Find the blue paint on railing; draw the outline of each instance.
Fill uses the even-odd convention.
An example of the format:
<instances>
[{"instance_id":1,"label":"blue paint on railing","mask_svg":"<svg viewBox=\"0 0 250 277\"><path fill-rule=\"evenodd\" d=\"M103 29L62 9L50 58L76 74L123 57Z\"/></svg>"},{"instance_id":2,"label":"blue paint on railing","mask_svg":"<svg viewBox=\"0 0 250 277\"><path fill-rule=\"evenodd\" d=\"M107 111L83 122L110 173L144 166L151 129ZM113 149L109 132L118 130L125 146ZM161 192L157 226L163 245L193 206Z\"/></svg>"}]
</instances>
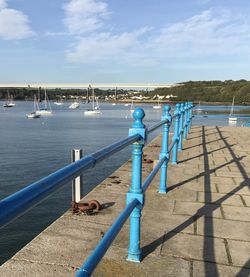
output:
<instances>
[{"instance_id":1,"label":"blue paint on railing","mask_svg":"<svg viewBox=\"0 0 250 277\"><path fill-rule=\"evenodd\" d=\"M79 176L87 169L94 167L99 162L119 151L132 143L132 175L131 186L127 194L127 206L121 213L83 265L77 272L75 276L90 276L100 261L130 215L130 238L127 261L140 262L142 254L140 246L140 226L141 210L143 209L145 198L144 194L159 170L161 170L159 189L159 193L167 193L167 171L170 154L172 150L172 163L177 165L177 151L182 149L183 133L185 140L192 123L192 110L193 106L191 102L184 105L177 104L173 117L170 114L170 105L164 106L163 110L162 121L147 129L143 123L143 119L145 114L142 108L137 108L133 114L134 122L127 138L121 140L98 151L84 157L78 161L64 167L0 201L0 227L4 226L30 209L45 199L68 182ZM162 143L162 147L159 158L159 162L157 164L142 184L142 162L143 148L147 139L147 135L157 129L163 125ZM174 133L171 144L169 146L169 129L173 119L175 120L174 127Z\"/></svg>"},{"instance_id":2,"label":"blue paint on railing","mask_svg":"<svg viewBox=\"0 0 250 277\"><path fill-rule=\"evenodd\" d=\"M165 105L163 109L162 121L167 120L166 124L164 124L162 138L162 148L160 153L159 160L161 160L164 158L165 158L162 164L161 170L160 181L159 189L159 193L166 193L167 189L166 187L167 185L167 169L169 157L169 151L168 147L169 143L169 130L172 120L172 118L170 112L171 108L170 105Z\"/></svg>"},{"instance_id":3,"label":"blue paint on railing","mask_svg":"<svg viewBox=\"0 0 250 277\"><path fill-rule=\"evenodd\" d=\"M174 142L172 156L172 164L177 164L178 145L179 139L179 129L180 113L180 104L176 104L176 108L174 114L175 118L174 131Z\"/></svg>"},{"instance_id":4,"label":"blue paint on railing","mask_svg":"<svg viewBox=\"0 0 250 277\"><path fill-rule=\"evenodd\" d=\"M178 147L178 151L182 151L183 133L184 129L183 130L184 122L184 115L185 111L184 107L184 103L181 103L180 108L180 114L179 129L179 136Z\"/></svg>"},{"instance_id":5,"label":"blue paint on railing","mask_svg":"<svg viewBox=\"0 0 250 277\"><path fill-rule=\"evenodd\" d=\"M188 128L188 124L189 108L189 104L187 103L185 103L184 110L184 140L187 140Z\"/></svg>"},{"instance_id":6,"label":"blue paint on railing","mask_svg":"<svg viewBox=\"0 0 250 277\"><path fill-rule=\"evenodd\" d=\"M143 139L137 142L134 142L132 146L132 180L130 188L127 194L127 205L136 198L139 202L132 212L130 216L130 239L128 251L128 255L127 260L136 262L140 262L142 252L140 246L140 225L141 211L144 204L144 194L142 188L142 154L143 154L142 150L146 140L146 131L145 126L142 122L145 115L144 111L140 108L136 108L135 112L133 113L133 117L135 121L132 127L129 131L129 134L140 134Z\"/></svg>"}]
</instances>

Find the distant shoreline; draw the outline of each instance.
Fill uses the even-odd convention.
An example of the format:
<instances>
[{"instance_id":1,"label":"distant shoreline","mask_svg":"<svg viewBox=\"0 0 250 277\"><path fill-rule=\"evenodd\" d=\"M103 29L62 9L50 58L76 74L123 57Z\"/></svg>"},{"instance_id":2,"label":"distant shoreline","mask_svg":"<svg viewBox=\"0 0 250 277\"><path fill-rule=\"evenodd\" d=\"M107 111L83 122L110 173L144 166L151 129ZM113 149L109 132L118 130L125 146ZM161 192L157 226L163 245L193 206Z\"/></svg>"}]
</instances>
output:
<instances>
[{"instance_id":1,"label":"distant shoreline","mask_svg":"<svg viewBox=\"0 0 250 277\"><path fill-rule=\"evenodd\" d=\"M130 99L116 100L102 101L100 98L100 102L108 103L127 104L131 104L133 100L134 105L135 104L141 103L142 104L155 104L159 102L157 101L159 100L138 100ZM198 105L205 106L209 105L210 106L231 106L231 103L229 102L214 102L196 101L192 101L194 105ZM158 103L162 104L176 105L178 103L182 103L185 101L170 101L162 100ZM14 99L15 102L28 101L35 101L32 99L18 99L16 100ZM250 103L238 103L234 105L237 106L250 106ZM64 101L68 102L71 102L77 99L77 98L73 99L67 99ZM7 101L7 99L0 99L1 102ZM50 102L55 101L55 99L51 99ZM80 100L80 102L84 102L84 100Z\"/></svg>"}]
</instances>

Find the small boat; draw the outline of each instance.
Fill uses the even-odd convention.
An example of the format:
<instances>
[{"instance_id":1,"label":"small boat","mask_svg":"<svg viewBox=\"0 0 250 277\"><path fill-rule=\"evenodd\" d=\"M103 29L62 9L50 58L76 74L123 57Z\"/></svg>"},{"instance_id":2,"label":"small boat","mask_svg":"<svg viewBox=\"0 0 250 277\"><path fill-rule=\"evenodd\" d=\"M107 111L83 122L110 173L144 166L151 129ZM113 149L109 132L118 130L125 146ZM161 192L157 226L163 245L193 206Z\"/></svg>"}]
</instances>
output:
<instances>
[{"instance_id":1,"label":"small boat","mask_svg":"<svg viewBox=\"0 0 250 277\"><path fill-rule=\"evenodd\" d=\"M233 116L234 110L234 104L235 96L233 96L233 99L231 108L229 116L229 122L236 122L237 121L237 117Z\"/></svg>"},{"instance_id":2,"label":"small boat","mask_svg":"<svg viewBox=\"0 0 250 277\"><path fill-rule=\"evenodd\" d=\"M194 110L198 113L200 113L204 111L201 107L200 104L200 100L199 103L196 109Z\"/></svg>"},{"instance_id":3,"label":"small boat","mask_svg":"<svg viewBox=\"0 0 250 277\"><path fill-rule=\"evenodd\" d=\"M8 99L6 103L4 103L3 107L6 108L10 108L15 106L15 104L13 100L13 98L12 94L10 98L9 93L8 91Z\"/></svg>"},{"instance_id":4,"label":"small boat","mask_svg":"<svg viewBox=\"0 0 250 277\"><path fill-rule=\"evenodd\" d=\"M116 103L112 103L112 106L116 106Z\"/></svg>"},{"instance_id":5,"label":"small boat","mask_svg":"<svg viewBox=\"0 0 250 277\"><path fill-rule=\"evenodd\" d=\"M57 101L56 101L52 104L59 106L61 106L65 104L61 101L63 100L59 100Z\"/></svg>"},{"instance_id":6,"label":"small boat","mask_svg":"<svg viewBox=\"0 0 250 277\"><path fill-rule=\"evenodd\" d=\"M159 95L158 97L158 104L153 106L153 109L161 109L161 106L159 100Z\"/></svg>"},{"instance_id":7,"label":"small boat","mask_svg":"<svg viewBox=\"0 0 250 277\"><path fill-rule=\"evenodd\" d=\"M127 104L124 104L124 106L129 106L129 103L125 103Z\"/></svg>"},{"instance_id":8,"label":"small boat","mask_svg":"<svg viewBox=\"0 0 250 277\"><path fill-rule=\"evenodd\" d=\"M76 109L80 107L80 103L78 102L73 102L69 107L69 109Z\"/></svg>"},{"instance_id":9,"label":"small boat","mask_svg":"<svg viewBox=\"0 0 250 277\"><path fill-rule=\"evenodd\" d=\"M28 114L26 114L26 117L30 119L39 118L41 117L41 115L36 113L37 112L32 112Z\"/></svg>"},{"instance_id":10,"label":"small boat","mask_svg":"<svg viewBox=\"0 0 250 277\"><path fill-rule=\"evenodd\" d=\"M39 111L39 107L35 94L34 96L34 111L30 113L26 114L26 117L30 119L40 118L41 115L36 112Z\"/></svg>"},{"instance_id":11,"label":"small boat","mask_svg":"<svg viewBox=\"0 0 250 277\"><path fill-rule=\"evenodd\" d=\"M92 88L92 109L88 109L87 111L84 111L84 114L87 115L97 115L101 114L101 112L98 102L98 98L95 97L94 92L94 88ZM95 103L96 101L96 105Z\"/></svg>"},{"instance_id":12,"label":"small boat","mask_svg":"<svg viewBox=\"0 0 250 277\"><path fill-rule=\"evenodd\" d=\"M37 110L36 113L36 114L41 115L50 116L48 115L53 115L49 100L46 92L46 88L45 91L45 95L44 104L44 108L42 109Z\"/></svg>"}]
</instances>

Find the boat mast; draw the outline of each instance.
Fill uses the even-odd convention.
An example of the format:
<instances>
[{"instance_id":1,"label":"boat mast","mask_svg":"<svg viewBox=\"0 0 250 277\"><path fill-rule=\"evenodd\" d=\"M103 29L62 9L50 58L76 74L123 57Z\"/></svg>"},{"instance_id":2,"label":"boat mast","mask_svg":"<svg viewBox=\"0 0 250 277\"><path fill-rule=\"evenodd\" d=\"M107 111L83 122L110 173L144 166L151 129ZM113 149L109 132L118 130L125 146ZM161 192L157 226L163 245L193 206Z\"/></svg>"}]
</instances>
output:
<instances>
[{"instance_id":1,"label":"boat mast","mask_svg":"<svg viewBox=\"0 0 250 277\"><path fill-rule=\"evenodd\" d=\"M94 100L95 102L94 93L94 88L92 88L92 108L94 111Z\"/></svg>"},{"instance_id":2,"label":"boat mast","mask_svg":"<svg viewBox=\"0 0 250 277\"><path fill-rule=\"evenodd\" d=\"M234 108L234 104L235 96L233 96L233 100L231 109L230 114L231 115L233 115Z\"/></svg>"},{"instance_id":3,"label":"boat mast","mask_svg":"<svg viewBox=\"0 0 250 277\"><path fill-rule=\"evenodd\" d=\"M45 89L45 101L44 99L45 103L44 102L45 105L45 110L47 110L47 98L46 87Z\"/></svg>"}]
</instances>

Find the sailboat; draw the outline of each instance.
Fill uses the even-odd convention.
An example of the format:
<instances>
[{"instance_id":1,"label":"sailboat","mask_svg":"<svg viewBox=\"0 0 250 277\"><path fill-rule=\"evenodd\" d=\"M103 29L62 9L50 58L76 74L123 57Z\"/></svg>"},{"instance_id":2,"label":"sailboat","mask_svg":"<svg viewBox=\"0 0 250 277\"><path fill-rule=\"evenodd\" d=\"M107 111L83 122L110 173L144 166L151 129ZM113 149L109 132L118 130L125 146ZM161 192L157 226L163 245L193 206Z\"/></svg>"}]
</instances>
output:
<instances>
[{"instance_id":1,"label":"sailboat","mask_svg":"<svg viewBox=\"0 0 250 277\"><path fill-rule=\"evenodd\" d=\"M130 107L130 112L133 113L135 109L134 108L133 100Z\"/></svg>"},{"instance_id":2,"label":"sailboat","mask_svg":"<svg viewBox=\"0 0 250 277\"><path fill-rule=\"evenodd\" d=\"M158 104L153 106L153 109L161 109L161 106L159 100L159 94L158 96Z\"/></svg>"},{"instance_id":3,"label":"sailboat","mask_svg":"<svg viewBox=\"0 0 250 277\"><path fill-rule=\"evenodd\" d=\"M30 119L40 118L41 115L37 113L39 111L39 107L35 94L34 96L34 111L30 113L26 114L26 117Z\"/></svg>"},{"instance_id":4,"label":"sailboat","mask_svg":"<svg viewBox=\"0 0 250 277\"><path fill-rule=\"evenodd\" d=\"M233 116L234 108L234 104L235 96L233 96L233 99L231 108L229 116L229 122L236 122L237 121L237 117Z\"/></svg>"},{"instance_id":5,"label":"sailboat","mask_svg":"<svg viewBox=\"0 0 250 277\"><path fill-rule=\"evenodd\" d=\"M98 103L98 99L95 97L94 92L94 88L92 88L92 109L89 109L83 113L86 115L97 115L101 114L100 108ZM95 101L96 99L96 103L95 105Z\"/></svg>"},{"instance_id":6,"label":"sailboat","mask_svg":"<svg viewBox=\"0 0 250 277\"><path fill-rule=\"evenodd\" d=\"M36 114L41 115L43 115L48 116L53 114L51 108L47 94L46 89L45 90L45 95L44 104L44 108L36 111Z\"/></svg>"},{"instance_id":7,"label":"sailboat","mask_svg":"<svg viewBox=\"0 0 250 277\"><path fill-rule=\"evenodd\" d=\"M200 100L198 106L195 110L197 113L203 112L203 109L199 107L201 107L200 104Z\"/></svg>"},{"instance_id":8,"label":"sailboat","mask_svg":"<svg viewBox=\"0 0 250 277\"><path fill-rule=\"evenodd\" d=\"M6 103L4 103L3 107L8 108L16 106L15 105L14 100L13 102L13 98L12 94L10 98L9 93L8 91L8 99Z\"/></svg>"}]
</instances>

